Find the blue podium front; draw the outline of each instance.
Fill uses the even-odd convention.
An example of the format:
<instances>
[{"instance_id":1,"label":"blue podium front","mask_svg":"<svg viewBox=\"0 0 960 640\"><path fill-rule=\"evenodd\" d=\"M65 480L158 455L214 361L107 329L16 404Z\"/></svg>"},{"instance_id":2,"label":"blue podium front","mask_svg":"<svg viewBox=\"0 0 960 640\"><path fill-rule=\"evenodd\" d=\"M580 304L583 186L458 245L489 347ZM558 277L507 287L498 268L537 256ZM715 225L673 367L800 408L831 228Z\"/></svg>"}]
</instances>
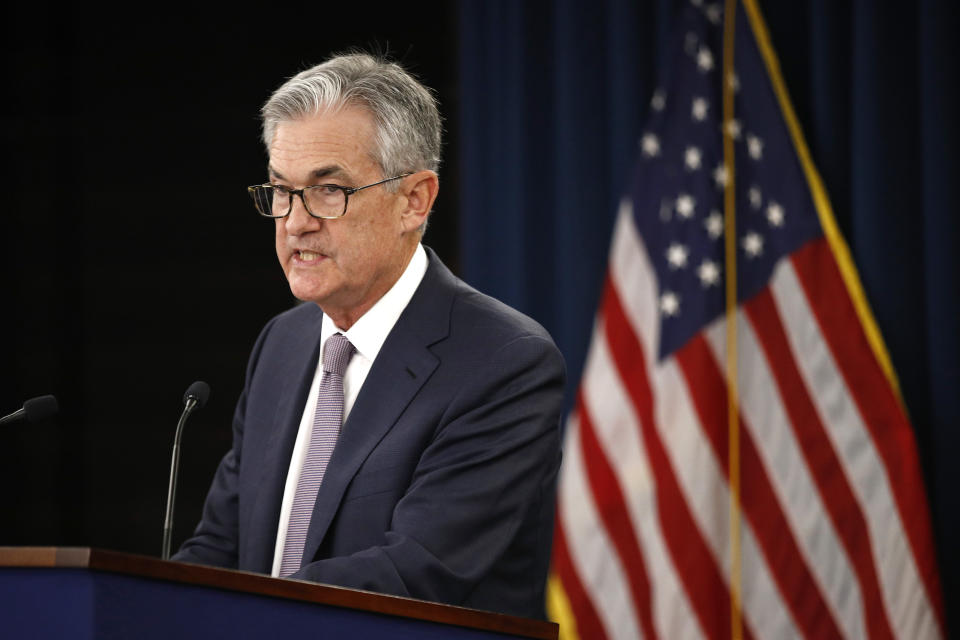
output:
<instances>
[{"instance_id":1,"label":"blue podium front","mask_svg":"<svg viewBox=\"0 0 960 640\"><path fill-rule=\"evenodd\" d=\"M119 553L82 549L0 548L0 636L12 638L74 638L78 639L177 638L407 638L428 639L557 638L557 625L542 622L353 590L183 564Z\"/></svg>"}]
</instances>

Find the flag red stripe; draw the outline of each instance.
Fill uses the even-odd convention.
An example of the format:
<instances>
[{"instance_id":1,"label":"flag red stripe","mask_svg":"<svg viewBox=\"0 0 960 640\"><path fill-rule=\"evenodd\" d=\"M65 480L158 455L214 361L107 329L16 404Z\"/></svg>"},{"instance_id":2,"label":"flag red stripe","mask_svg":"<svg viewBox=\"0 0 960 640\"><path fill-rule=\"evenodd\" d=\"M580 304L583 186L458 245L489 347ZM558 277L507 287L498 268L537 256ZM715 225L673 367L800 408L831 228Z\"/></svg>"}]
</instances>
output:
<instances>
[{"instance_id":1,"label":"flag red stripe","mask_svg":"<svg viewBox=\"0 0 960 640\"><path fill-rule=\"evenodd\" d=\"M922 580L941 629L945 628L944 612L934 555L930 519L913 432L900 404L873 353L827 241L822 239L809 243L794 253L791 259L825 340L829 346L890 477L890 484L906 534Z\"/></svg>"},{"instance_id":2,"label":"flag red stripe","mask_svg":"<svg viewBox=\"0 0 960 640\"><path fill-rule=\"evenodd\" d=\"M614 545L629 583L634 606L644 637L652 639L657 637L653 624L650 586L648 575L635 531L629 518L627 506L617 479L597 438L582 392L578 396L578 413L580 420L580 444L585 468L596 508Z\"/></svg>"},{"instance_id":3,"label":"flag red stripe","mask_svg":"<svg viewBox=\"0 0 960 640\"><path fill-rule=\"evenodd\" d=\"M845 471L831 444L829 437L818 415L795 361L770 289L765 289L744 307L769 362L792 428L812 476L818 487L822 502L829 513L859 580L863 603L866 628L871 638L890 638L893 634L882 597L875 563L868 544L869 534L865 516L853 493Z\"/></svg>"},{"instance_id":4,"label":"flag red stripe","mask_svg":"<svg viewBox=\"0 0 960 640\"><path fill-rule=\"evenodd\" d=\"M806 637L826 638L842 636L837 623L809 569L768 477L752 437L741 414L740 421L742 427L740 441L741 467L741 506L751 524L775 582L795 621ZM703 335L699 333L675 354L691 394L695 408L720 465L728 473L727 385Z\"/></svg>"},{"instance_id":5,"label":"flag red stripe","mask_svg":"<svg viewBox=\"0 0 960 640\"><path fill-rule=\"evenodd\" d=\"M638 413L641 432L656 485L657 511L671 558L703 631L709 638L730 638L730 595L720 570L691 513L654 424L652 395L645 364L646 360L641 343L634 333L608 275L602 308L607 338L618 373L626 388ZM744 626L745 637L751 637L749 629Z\"/></svg>"},{"instance_id":6,"label":"flag red stripe","mask_svg":"<svg viewBox=\"0 0 960 640\"><path fill-rule=\"evenodd\" d=\"M564 506L558 502L552 551L552 566L562 584L576 622L578 635L583 639L594 638L605 640L607 636L599 617L573 565L562 523L561 512Z\"/></svg>"}]
</instances>

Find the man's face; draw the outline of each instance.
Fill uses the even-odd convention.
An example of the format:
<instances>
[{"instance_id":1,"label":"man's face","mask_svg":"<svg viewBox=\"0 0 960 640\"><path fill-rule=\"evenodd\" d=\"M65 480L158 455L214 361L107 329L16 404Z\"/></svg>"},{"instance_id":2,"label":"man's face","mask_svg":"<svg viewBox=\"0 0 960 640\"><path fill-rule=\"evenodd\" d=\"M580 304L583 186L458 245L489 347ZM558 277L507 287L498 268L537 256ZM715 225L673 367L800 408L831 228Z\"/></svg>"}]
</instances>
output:
<instances>
[{"instance_id":1,"label":"man's face","mask_svg":"<svg viewBox=\"0 0 960 640\"><path fill-rule=\"evenodd\" d=\"M294 197L292 211L288 217L276 220L276 251L292 291L298 299L317 303L341 329L347 329L381 297L401 275L416 245L416 234L405 228L401 213L406 203L404 192L390 193L384 185L363 190L350 196L346 215L338 219L324 220L313 218L305 210L300 197ZM368 111L355 107L347 107L342 110L279 124L270 148L270 181L297 189L316 184L336 184L352 187L362 186L387 178L370 155L373 143L374 125Z\"/></svg>"}]
</instances>

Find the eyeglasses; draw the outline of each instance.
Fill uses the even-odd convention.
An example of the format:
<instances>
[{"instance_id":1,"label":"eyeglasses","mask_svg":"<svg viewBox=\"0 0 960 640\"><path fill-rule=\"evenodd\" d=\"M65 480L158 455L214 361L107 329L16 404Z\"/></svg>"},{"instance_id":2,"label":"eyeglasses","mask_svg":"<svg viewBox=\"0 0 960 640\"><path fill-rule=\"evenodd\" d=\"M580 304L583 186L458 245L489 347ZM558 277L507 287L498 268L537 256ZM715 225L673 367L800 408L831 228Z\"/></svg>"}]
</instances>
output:
<instances>
[{"instance_id":1,"label":"eyeglasses","mask_svg":"<svg viewBox=\"0 0 960 640\"><path fill-rule=\"evenodd\" d=\"M280 184L265 184L246 187L249 192L260 215L270 218L284 218L292 212L293 196L299 195L308 214L315 218L324 219L336 219L346 214L349 196L359 191L408 176L413 173L405 173L360 187L349 187L332 184L311 185L300 189L294 189Z\"/></svg>"}]
</instances>

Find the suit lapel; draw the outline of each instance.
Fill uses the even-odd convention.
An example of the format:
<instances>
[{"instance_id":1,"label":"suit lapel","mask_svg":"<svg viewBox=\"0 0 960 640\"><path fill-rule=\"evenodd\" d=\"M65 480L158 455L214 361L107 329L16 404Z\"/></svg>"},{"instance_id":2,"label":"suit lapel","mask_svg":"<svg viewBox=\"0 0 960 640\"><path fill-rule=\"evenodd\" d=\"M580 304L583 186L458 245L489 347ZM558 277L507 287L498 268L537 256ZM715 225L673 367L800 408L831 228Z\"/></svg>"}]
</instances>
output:
<instances>
[{"instance_id":1,"label":"suit lapel","mask_svg":"<svg viewBox=\"0 0 960 640\"><path fill-rule=\"evenodd\" d=\"M427 249L429 260L428 269L417 291L391 331L373 364L341 433L327 469L317 498L304 548L304 561L309 563L316 554L348 485L364 461L397 420L439 364L439 360L428 348L448 335L450 308L452 303L455 279L431 250Z\"/></svg>"}]
</instances>

